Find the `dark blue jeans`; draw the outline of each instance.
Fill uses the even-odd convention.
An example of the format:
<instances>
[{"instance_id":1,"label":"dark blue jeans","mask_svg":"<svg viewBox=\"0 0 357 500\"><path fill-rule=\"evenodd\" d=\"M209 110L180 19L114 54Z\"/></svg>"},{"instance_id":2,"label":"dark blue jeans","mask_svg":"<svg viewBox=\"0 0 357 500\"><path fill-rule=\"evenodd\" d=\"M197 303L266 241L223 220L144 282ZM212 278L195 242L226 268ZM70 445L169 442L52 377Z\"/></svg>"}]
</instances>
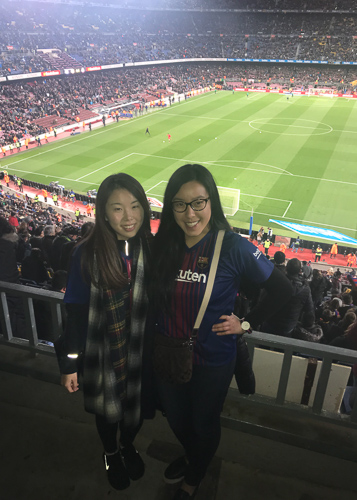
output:
<instances>
[{"instance_id":1,"label":"dark blue jeans","mask_svg":"<svg viewBox=\"0 0 357 500\"><path fill-rule=\"evenodd\" d=\"M233 376L235 365L235 359L228 364L218 367L194 366L191 380L185 384L168 384L157 377L156 380L158 393L162 407L167 417L168 422L172 430L184 448L189 464L186 471L185 478L186 483L190 485L197 485L205 475L207 468L217 449L220 441L221 433L220 416L228 389Z\"/></svg>"}]
</instances>

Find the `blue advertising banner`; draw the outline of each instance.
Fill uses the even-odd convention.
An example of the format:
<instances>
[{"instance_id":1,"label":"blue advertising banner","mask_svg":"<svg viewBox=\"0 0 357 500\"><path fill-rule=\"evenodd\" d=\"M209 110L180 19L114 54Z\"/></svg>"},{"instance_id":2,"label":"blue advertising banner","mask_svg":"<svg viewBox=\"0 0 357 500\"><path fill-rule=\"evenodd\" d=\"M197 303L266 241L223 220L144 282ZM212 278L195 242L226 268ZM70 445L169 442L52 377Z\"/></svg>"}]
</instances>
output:
<instances>
[{"instance_id":1,"label":"blue advertising banner","mask_svg":"<svg viewBox=\"0 0 357 500\"><path fill-rule=\"evenodd\" d=\"M271 219L269 221L280 225L300 235L307 236L314 238L317 240L322 239L332 240L338 242L343 243L347 245L357 245L357 240L355 239L333 230L324 228L305 225L302 224L283 221Z\"/></svg>"}]
</instances>

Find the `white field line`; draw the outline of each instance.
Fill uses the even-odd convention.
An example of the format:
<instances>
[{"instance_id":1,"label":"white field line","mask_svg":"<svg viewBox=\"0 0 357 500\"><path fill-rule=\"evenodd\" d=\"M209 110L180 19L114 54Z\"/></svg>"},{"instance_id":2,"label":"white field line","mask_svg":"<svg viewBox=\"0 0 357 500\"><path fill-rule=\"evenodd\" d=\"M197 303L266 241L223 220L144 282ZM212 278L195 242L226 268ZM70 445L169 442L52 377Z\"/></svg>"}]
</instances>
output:
<instances>
[{"instance_id":1,"label":"white field line","mask_svg":"<svg viewBox=\"0 0 357 500\"><path fill-rule=\"evenodd\" d=\"M210 161L195 160L181 159L157 155L153 155L144 153L133 153L142 156L147 156L164 159L189 163L199 163L206 164L212 167L217 166L221 166L229 168L235 168L245 170L251 170L255 172L270 173L279 174L285 172L285 175L289 175L293 176L294 175L287 171L278 167L272 166L270 167L278 169L282 172L272 172L264 170L260 170L252 168L238 167L218 163L214 163L212 160ZM246 163L252 163L251 161ZM231 160L234 161L236 160Z\"/></svg>"},{"instance_id":2,"label":"white field line","mask_svg":"<svg viewBox=\"0 0 357 500\"><path fill-rule=\"evenodd\" d=\"M352 231L356 231L356 228L350 228L341 226L325 224L325 223L307 220L293 218L277 215L265 213L258 212L254 212L254 214L263 215L270 217L280 217L284 218L288 220L296 221L302 223L307 223L316 225L321 226L325 226L330 228L334 228L347 230ZM239 209L239 212L246 212L251 213L251 210L247 210Z\"/></svg>"},{"instance_id":3,"label":"white field line","mask_svg":"<svg viewBox=\"0 0 357 500\"><path fill-rule=\"evenodd\" d=\"M85 184L88 184L88 181L84 181L78 180L80 181L76 181L72 178L69 178L61 177L54 175L49 175L41 173L28 171L26 170L16 169L16 173L21 173L35 175L44 177L49 178L55 178L59 180L66 180L72 182L77 182ZM2 166L5 167L5 165Z\"/></svg>"},{"instance_id":4,"label":"white field line","mask_svg":"<svg viewBox=\"0 0 357 500\"><path fill-rule=\"evenodd\" d=\"M185 114L181 114L177 113L167 112L167 115L181 117L179 116L200 119L209 120L226 121L233 122L237 124L242 123L251 123L253 120L240 120L225 118L202 116ZM332 130L329 132L344 132L353 134L357 134L357 129L356 131L348 130L342 130L336 129L327 124ZM316 127L306 127L295 125L289 125L289 127L309 129L313 129L316 130ZM260 125L271 125L271 123L260 123ZM275 124L276 127L282 124Z\"/></svg>"},{"instance_id":5,"label":"white field line","mask_svg":"<svg viewBox=\"0 0 357 500\"><path fill-rule=\"evenodd\" d=\"M106 127L101 128L103 129L95 130L92 132L85 132L83 137L78 138L55 147L46 147L45 150L38 153L21 158L6 165L10 169L14 165L19 163L56 150L65 147L70 146L74 144L90 138L95 135L96 136L102 134L106 132ZM119 123L113 123L114 127L110 127L110 130L115 128L120 128L126 126L130 123L149 117L155 116L158 112L168 111L169 108L162 108L145 114L134 119ZM193 98L196 100L213 95L210 93ZM26 173L39 175L46 176L46 174L38 174L34 172L26 171L22 170L21 173ZM192 98L182 101L179 105L189 102ZM65 180L76 181L74 179L62 178L61 179ZM175 103L174 106L178 105L180 103ZM61 177L55 177L59 179ZM20 172L20 170L16 170Z\"/></svg>"},{"instance_id":6,"label":"white field line","mask_svg":"<svg viewBox=\"0 0 357 500\"><path fill-rule=\"evenodd\" d=\"M149 189L144 192L147 193L148 193L153 189L162 183L166 183L169 181L161 181L159 182ZM152 195L155 196L159 196L157 195ZM164 195L159 195L162 196Z\"/></svg>"},{"instance_id":7,"label":"white field line","mask_svg":"<svg viewBox=\"0 0 357 500\"><path fill-rule=\"evenodd\" d=\"M87 174L77 179L67 178L49 175L40 173L21 170L16 168L16 172L24 173L41 176L49 178L50 177L56 177L56 179L65 180L72 182L79 182L84 184L88 184L88 181L82 181L83 178L89 175L91 175L98 171L108 167L113 164L122 160L136 153L130 153L130 154L123 157L102 167ZM100 185L97 183L95 183L95 185Z\"/></svg>"},{"instance_id":8,"label":"white field line","mask_svg":"<svg viewBox=\"0 0 357 500\"><path fill-rule=\"evenodd\" d=\"M292 201L290 201L289 204L282 217L285 217L287 212L288 212L289 209L292 203Z\"/></svg>"},{"instance_id":9,"label":"white field line","mask_svg":"<svg viewBox=\"0 0 357 500\"><path fill-rule=\"evenodd\" d=\"M282 172L284 172L289 175L293 175L288 171L279 167L259 162L240 160L229 160L227 161L231 161L235 163L248 163L252 164L265 166L273 168ZM217 161L211 161L205 162L208 164L214 166L226 166L223 164L218 163L218 159ZM243 168L245 167L240 167Z\"/></svg>"},{"instance_id":10,"label":"white field line","mask_svg":"<svg viewBox=\"0 0 357 500\"><path fill-rule=\"evenodd\" d=\"M73 140L52 148L47 146L45 150L36 154L31 155L21 158L16 161L12 162L8 164L8 168L15 164L31 159L44 154L49 153L58 149L69 146L90 138L94 136L100 135L107 132L106 127L101 128L101 129L90 132L85 132L83 137ZM122 123L116 124L113 123L114 127L112 128L119 128L123 126L126 126L133 121L129 120ZM150 116L152 116L148 113L140 117L134 118L137 120ZM163 109L155 111L155 112L163 111ZM62 138L61 142L64 140ZM70 179L73 181L75 179Z\"/></svg>"},{"instance_id":11,"label":"white field line","mask_svg":"<svg viewBox=\"0 0 357 500\"><path fill-rule=\"evenodd\" d=\"M187 163L196 163L207 164L212 167L213 166L220 166L228 168L238 169L250 171L270 174L275 175L281 175L292 176L298 178L320 181L330 182L342 184L353 185L357 186L357 184L349 181L344 181L332 179L322 178L318 178L310 176L306 176L302 175L289 173L268 171L265 170L255 169L247 167L247 168L236 166L220 164L212 164L212 161L193 160L185 158L185 159L167 157L163 156L146 154L142 153L133 153L142 156L147 156L177 161L183 161Z\"/></svg>"},{"instance_id":12,"label":"white field line","mask_svg":"<svg viewBox=\"0 0 357 500\"><path fill-rule=\"evenodd\" d=\"M278 201L281 201L293 203L290 200L286 200L282 199L274 198L258 195L254 195L245 193L241 193L242 196L257 197L267 199Z\"/></svg>"},{"instance_id":13,"label":"white field line","mask_svg":"<svg viewBox=\"0 0 357 500\"><path fill-rule=\"evenodd\" d=\"M295 125L287 125L283 123L269 123L267 119L267 122L258 122L254 120L250 122L256 125L260 125L264 126L265 125L278 127L282 126L286 126L289 128L297 128L308 129L312 129L316 130L316 127L303 126ZM323 131L329 132L325 128ZM319 122L317 123L321 123L323 122ZM328 126L331 128L333 127Z\"/></svg>"},{"instance_id":14,"label":"white field line","mask_svg":"<svg viewBox=\"0 0 357 500\"><path fill-rule=\"evenodd\" d=\"M262 198L270 200L286 202L291 204L293 202L289 200L275 198L258 195L252 194L242 193L241 191L240 196L255 197ZM160 184L163 183L167 184L169 182L167 181L161 181L145 192L147 193L153 189ZM237 190L233 188L229 188L221 186L217 186L218 188L222 188L231 190L235 191ZM240 201L242 201L245 203L247 203L243 200ZM153 196L157 196L159 195L155 195Z\"/></svg>"},{"instance_id":15,"label":"white field line","mask_svg":"<svg viewBox=\"0 0 357 500\"><path fill-rule=\"evenodd\" d=\"M95 173L110 166L127 158L134 154L135 153L131 153L127 155L112 162L91 172L82 176L77 179L74 180L74 182L77 182L85 177L86 177Z\"/></svg>"}]
</instances>

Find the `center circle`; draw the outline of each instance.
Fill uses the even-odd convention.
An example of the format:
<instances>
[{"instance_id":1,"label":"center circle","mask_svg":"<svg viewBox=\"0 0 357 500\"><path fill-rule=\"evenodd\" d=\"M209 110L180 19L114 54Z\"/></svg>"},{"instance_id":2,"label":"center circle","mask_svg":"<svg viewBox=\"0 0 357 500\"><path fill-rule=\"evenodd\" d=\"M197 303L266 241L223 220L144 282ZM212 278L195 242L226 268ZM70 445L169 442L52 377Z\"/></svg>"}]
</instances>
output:
<instances>
[{"instance_id":1,"label":"center circle","mask_svg":"<svg viewBox=\"0 0 357 500\"><path fill-rule=\"evenodd\" d=\"M334 128L322 122L299 118L300 119L284 118L280 118L262 119L264 118L250 121L249 126L255 130L266 133L279 135L298 136L324 135L332 132Z\"/></svg>"}]
</instances>

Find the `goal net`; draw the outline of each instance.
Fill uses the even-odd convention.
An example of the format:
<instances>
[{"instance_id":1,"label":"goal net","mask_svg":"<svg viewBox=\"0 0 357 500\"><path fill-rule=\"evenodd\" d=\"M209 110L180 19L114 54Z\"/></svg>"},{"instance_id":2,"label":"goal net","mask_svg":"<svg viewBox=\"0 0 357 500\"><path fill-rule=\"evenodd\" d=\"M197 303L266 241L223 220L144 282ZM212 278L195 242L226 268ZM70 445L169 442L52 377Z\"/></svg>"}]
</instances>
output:
<instances>
[{"instance_id":1,"label":"goal net","mask_svg":"<svg viewBox=\"0 0 357 500\"><path fill-rule=\"evenodd\" d=\"M329 88L309 88L308 91L308 95L312 95L329 97L333 97L335 94L335 89Z\"/></svg>"},{"instance_id":2,"label":"goal net","mask_svg":"<svg viewBox=\"0 0 357 500\"><path fill-rule=\"evenodd\" d=\"M217 186L223 210L226 216L233 216L239 209L240 193L239 189L230 188Z\"/></svg>"}]
</instances>

